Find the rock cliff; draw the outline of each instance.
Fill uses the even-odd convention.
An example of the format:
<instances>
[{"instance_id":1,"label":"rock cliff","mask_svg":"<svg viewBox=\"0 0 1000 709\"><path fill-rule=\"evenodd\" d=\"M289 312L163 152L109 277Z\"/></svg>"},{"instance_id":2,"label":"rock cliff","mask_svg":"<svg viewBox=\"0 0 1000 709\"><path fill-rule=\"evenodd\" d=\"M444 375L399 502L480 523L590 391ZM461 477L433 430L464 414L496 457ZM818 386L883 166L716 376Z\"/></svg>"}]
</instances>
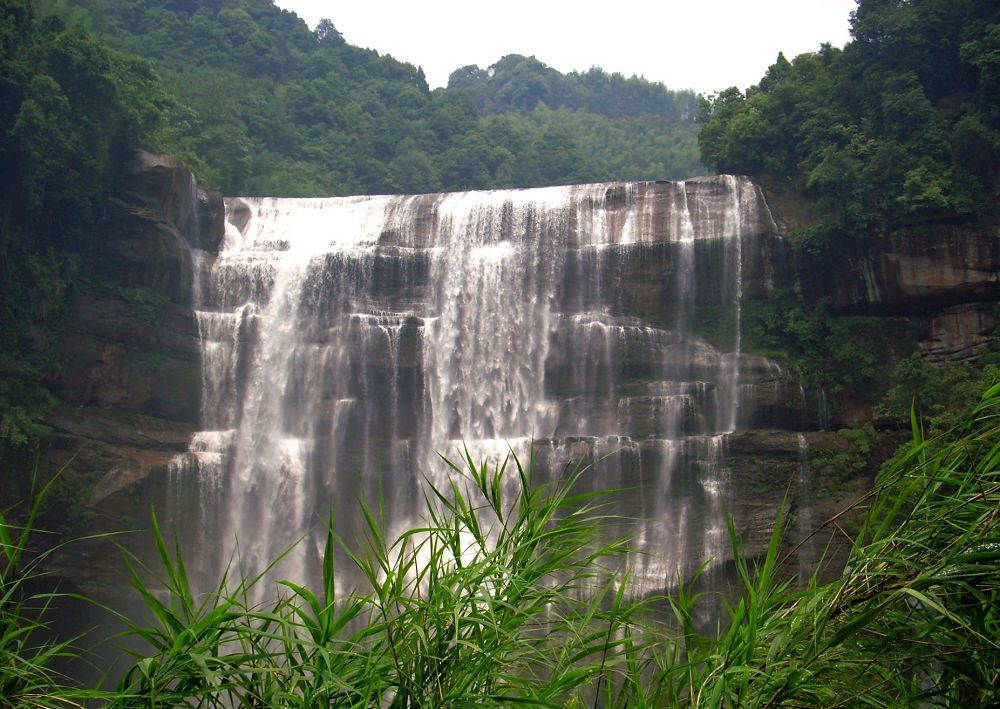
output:
<instances>
[{"instance_id":1,"label":"rock cliff","mask_svg":"<svg viewBox=\"0 0 1000 709\"><path fill-rule=\"evenodd\" d=\"M998 323L995 305L1000 299L1000 221L996 216L974 223L940 220L896 228L885 236L839 242L834 252L815 256L793 253L786 242L777 243L767 256L780 281L814 301L825 298L838 313L905 317L917 326L919 348L923 355L934 362L975 360ZM780 232L802 226L807 206L796 197L780 192L767 195Z\"/></svg>"},{"instance_id":2,"label":"rock cliff","mask_svg":"<svg viewBox=\"0 0 1000 709\"><path fill-rule=\"evenodd\" d=\"M186 450L199 416L201 369L198 329L191 306L193 255L217 250L225 229L222 196L197 184L191 171L178 159L135 151L121 168L104 222L100 250L103 280L74 297L61 347L64 365L52 387L62 401L45 421L56 433L47 447L45 466L50 470L63 469L64 485L78 519L68 522L72 532L120 531L139 527L150 503L141 498L148 476L165 473L171 457ZM73 546L59 563L72 567L66 573L92 591L107 583L120 583L121 563L113 541Z\"/></svg>"},{"instance_id":3,"label":"rock cliff","mask_svg":"<svg viewBox=\"0 0 1000 709\"><path fill-rule=\"evenodd\" d=\"M560 271L535 276L556 278L557 320L544 364L544 397L558 403L552 437L539 443L563 454L597 454L593 436L625 436L634 442L635 467L622 466L623 486L650 466L662 468L674 453L660 442L666 429L698 431L693 413L665 414L665 400L690 394L653 387L677 343L661 335L686 317L704 356L734 348L733 294L749 304L780 288L829 299L838 312L905 316L916 323L921 351L934 360L974 358L995 326L1000 252L997 229L934 225L848 248L834 261L820 264L792 251L763 202L740 235L738 291L718 286L732 280L732 256L719 241L699 238L699 228L730 208L726 181L707 177L677 189L671 184L613 185L593 193L591 206L575 214L561 239ZM54 386L66 403L47 422L59 433L49 452L52 466L69 461L94 531L140 527L151 496L162 496L168 465L181 454L198 457L190 443L198 427L204 374L198 324L191 306L196 289L209 287L194 277L197 262L213 261L225 231L221 196L199 186L183 164L169 157L135 153L121 171L106 221L102 257L110 275L106 284L76 298L63 348L67 364ZM343 459L344 468L371 465L371 457L389 453L392 439L416 440L427 398L423 310L432 299L429 282L442 215L440 194L399 199L358 269L345 269L337 282L350 291L362 281L372 287L361 296L376 319L351 319L351 338L372 345L363 357L344 363L353 383L340 395L316 389L322 427L344 416L352 440L365 441ZM798 523L824 519L869 482L872 471L862 466L834 481L817 461L824 455L852 455L853 444L824 429L838 427L838 405L826 402L822 392L804 389L778 362L744 351L733 366L739 374L736 433L729 435L722 453L731 499L727 502L739 529L748 534L748 553L757 553L786 490ZM107 545L90 546L63 558L64 567L90 590L113 584L118 555ZM396 400L392 428L379 417L340 406L360 396ZM230 200L229 220L241 232L260 213L253 201ZM242 349L255 338L262 316L252 309L241 316L234 341ZM705 211L688 225L676 221L680 199ZM321 320L308 338L328 336L334 323ZM509 214L500 209L497 223L502 244ZM289 244L274 242L265 248L281 253ZM398 331L380 347L379 332ZM593 244L595 224L602 230L602 244ZM395 322L384 313L410 313ZM235 367L233 376L242 381L248 373ZM340 256L328 255L328 271ZM316 307L326 296L317 288ZM580 340L581 327L594 333ZM325 440L318 451L333 450Z\"/></svg>"}]
</instances>

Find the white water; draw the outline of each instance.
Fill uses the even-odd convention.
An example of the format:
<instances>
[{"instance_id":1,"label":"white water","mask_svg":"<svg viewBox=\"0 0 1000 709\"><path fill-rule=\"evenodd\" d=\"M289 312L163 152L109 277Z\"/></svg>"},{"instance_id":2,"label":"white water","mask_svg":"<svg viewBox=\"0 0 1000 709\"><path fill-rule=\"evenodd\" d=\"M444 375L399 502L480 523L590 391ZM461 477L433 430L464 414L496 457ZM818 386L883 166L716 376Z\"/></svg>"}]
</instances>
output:
<instances>
[{"instance_id":1,"label":"white water","mask_svg":"<svg viewBox=\"0 0 1000 709\"><path fill-rule=\"evenodd\" d=\"M466 445L475 457L502 455L511 449L524 457L534 439L545 467L556 473L583 454L598 462L588 477L594 489L627 486L621 514L637 516L636 542L646 553L633 560L642 588L662 588L703 561L724 555L725 436L737 426L740 399L740 313L743 238L758 226L759 196L750 182L726 177L667 184L640 183L398 197L246 200L252 216L241 232L230 225L223 251L213 263L206 259L198 310L203 362L203 430L173 470L174 493L198 537L207 576L218 574L235 552L245 572L256 572L301 537L313 539L333 508L341 530L349 539L357 526L357 497L381 500L394 530L415 523L422 507L421 479L442 482L449 473L435 453L456 454ZM317 543L309 540L291 550L275 574L307 582L317 574ZM699 308L709 299L723 316L714 334L721 350L698 335ZM648 280L661 290L651 298L637 288ZM654 278L629 277L660 264ZM193 508L179 498L196 496Z\"/></svg>"},{"instance_id":2,"label":"white water","mask_svg":"<svg viewBox=\"0 0 1000 709\"><path fill-rule=\"evenodd\" d=\"M811 505L810 493L812 489L811 480L812 472L809 460L809 452L807 440L803 434L797 434L799 466L797 485L796 533L800 540L798 551L799 582L803 585L807 584L817 560L816 540L809 536L814 532L816 523Z\"/></svg>"}]
</instances>

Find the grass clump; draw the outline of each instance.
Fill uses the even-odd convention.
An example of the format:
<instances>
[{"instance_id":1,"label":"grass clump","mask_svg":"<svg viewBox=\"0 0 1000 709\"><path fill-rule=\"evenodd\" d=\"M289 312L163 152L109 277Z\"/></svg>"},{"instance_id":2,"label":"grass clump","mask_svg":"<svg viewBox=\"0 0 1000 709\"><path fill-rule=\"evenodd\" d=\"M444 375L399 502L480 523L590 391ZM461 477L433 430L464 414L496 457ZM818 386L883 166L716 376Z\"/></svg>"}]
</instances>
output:
<instances>
[{"instance_id":1,"label":"grass clump","mask_svg":"<svg viewBox=\"0 0 1000 709\"><path fill-rule=\"evenodd\" d=\"M212 594L194 594L182 558L154 527L164 578L155 588L133 561L136 587L151 613L152 622L131 624L131 633L147 643L113 692L100 693L66 689L46 665L68 646L26 643L36 626L5 570L0 690L43 706L67 706L58 698L99 698L109 707L456 707L479 706L598 707L691 707L991 706L1000 700L1000 384L989 389L963 423L947 433L926 440L916 418L912 419L913 441L885 466L870 493L822 525L846 537L852 547L844 570L829 583L819 567L803 589L786 572L784 513L779 514L769 546L761 558L747 559L731 525L736 591L725 600L714 627L705 629L703 606L720 604L684 579L662 597L634 600L628 586L626 541L605 539L615 520L606 514L601 494L574 494L581 468L564 479L537 485L533 460L478 464L469 457L451 464L453 477L448 489L428 488L425 522L392 540L385 535L381 509L363 504L366 542L350 550L328 524L321 582L316 589L280 580L281 597L263 606L250 601L264 576L219 581ZM340 548L368 584L363 592L338 587L334 555ZM2 538L7 569L24 568L17 553L26 543L5 524ZM849 513L863 512L861 530L849 536L840 521ZM653 605L666 610L670 624L654 622Z\"/></svg>"},{"instance_id":2,"label":"grass clump","mask_svg":"<svg viewBox=\"0 0 1000 709\"><path fill-rule=\"evenodd\" d=\"M133 626L132 632L147 641L154 652L137 660L123 678L111 706L215 706L434 707L527 705L553 707L620 695L639 644L634 626L641 605L624 601L625 584L606 563L619 563L626 549L620 541L601 542L601 529L609 519L596 507L599 495L572 493L582 468L560 482L534 485L532 459L526 467L514 456L492 466L475 463L469 455L459 463L449 462L454 474L449 490L428 487L426 523L391 540L384 535L381 511L363 503L367 542L361 550L348 550L328 525L321 588L313 590L284 579L284 595L265 608L249 605L250 590L262 577L241 581L231 590L224 579L209 597L196 601L180 555L169 551L159 530L155 530L167 598L152 591L135 568L135 583L156 621L151 627ZM361 594L337 589L334 550L342 546L371 589Z\"/></svg>"},{"instance_id":3,"label":"grass clump","mask_svg":"<svg viewBox=\"0 0 1000 709\"><path fill-rule=\"evenodd\" d=\"M0 706L77 708L77 701L92 694L69 686L68 680L53 668L62 659L77 657L78 651L70 641L55 641L48 622L53 605L69 595L46 589L44 563L59 547L50 547L41 551L34 546L38 536L35 523L44 500L59 475L36 488L37 477L33 478L29 506L25 511L12 507L0 510Z\"/></svg>"}]
</instances>

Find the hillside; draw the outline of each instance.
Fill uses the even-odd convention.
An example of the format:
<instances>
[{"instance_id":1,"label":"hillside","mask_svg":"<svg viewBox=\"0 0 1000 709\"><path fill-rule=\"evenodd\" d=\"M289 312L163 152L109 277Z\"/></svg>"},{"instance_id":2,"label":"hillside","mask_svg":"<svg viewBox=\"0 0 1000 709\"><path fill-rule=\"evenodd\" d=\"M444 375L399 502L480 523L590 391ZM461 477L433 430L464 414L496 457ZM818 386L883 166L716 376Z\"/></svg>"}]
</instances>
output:
<instances>
[{"instance_id":1,"label":"hillside","mask_svg":"<svg viewBox=\"0 0 1000 709\"><path fill-rule=\"evenodd\" d=\"M35 3L40 14L55 13L69 23L81 23L111 47L151 59L171 96L167 125L158 144L141 146L177 154L193 165L200 176L226 193L295 196L425 192L519 186L523 187L618 179L679 179L701 172L695 141L696 98L692 92L670 92L661 85L598 70L564 76L535 59L509 55L487 70L467 67L456 71L447 89L429 90L421 70L409 63L351 45L328 19L311 31L300 18L263 0L162 3L149 0L48 0Z\"/></svg>"}]
</instances>

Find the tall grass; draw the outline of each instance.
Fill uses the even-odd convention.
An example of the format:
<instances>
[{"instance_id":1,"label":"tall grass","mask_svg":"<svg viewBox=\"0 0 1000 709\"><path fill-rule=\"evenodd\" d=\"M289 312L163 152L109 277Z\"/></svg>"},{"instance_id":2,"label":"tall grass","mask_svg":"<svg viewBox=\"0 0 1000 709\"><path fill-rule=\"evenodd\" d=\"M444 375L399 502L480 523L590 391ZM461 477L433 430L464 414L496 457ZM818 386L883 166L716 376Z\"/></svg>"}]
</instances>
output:
<instances>
[{"instance_id":1,"label":"tall grass","mask_svg":"<svg viewBox=\"0 0 1000 709\"><path fill-rule=\"evenodd\" d=\"M613 524L602 495L573 493L580 469L555 482L533 481L534 460L509 459L489 465L466 458L451 464L454 479L448 489L428 488L425 523L393 539L386 538L381 509L364 503L365 543L349 549L328 521L321 583L316 589L281 580L281 596L266 606L252 606L250 590L264 578L222 578L208 596L195 596L181 556L154 526L163 579L150 585L147 572L131 561L136 586L153 619L130 630L149 645L103 700L112 707L398 707L533 706L546 707L697 707L984 706L1000 703L1000 530L1000 385L989 389L968 420L947 435L926 441L914 420L914 441L883 469L873 490L853 506L865 515L843 571L833 582L821 583L818 570L804 589L793 584L784 566L785 524L779 513L768 550L761 558L747 560L731 527L738 590L711 633L694 622L705 599L692 580L682 580L662 598L629 601L626 540L602 541ZM61 679L43 668L64 647L41 645L24 651L36 668L20 681L5 660L0 679L20 697L58 695ZM4 653L33 631L23 606L3 605ZM363 592L339 587L334 559L339 548L368 583ZM7 531L2 536L9 569L23 543ZM670 625L656 624L650 611L652 605L669 610ZM825 523L845 534L838 515Z\"/></svg>"},{"instance_id":2,"label":"tall grass","mask_svg":"<svg viewBox=\"0 0 1000 709\"><path fill-rule=\"evenodd\" d=\"M33 477L32 490L28 497L31 502L26 510L19 510L14 507L0 510L0 706L39 707L72 707L81 706L76 702L89 694L67 686L67 679L53 668L58 660L78 657L72 641L56 641L48 623L53 605L70 595L45 589L44 562L60 548L52 545L33 548L38 536L35 524L45 497L57 479L58 473L41 486L36 486L37 476Z\"/></svg>"},{"instance_id":3,"label":"tall grass","mask_svg":"<svg viewBox=\"0 0 1000 709\"><path fill-rule=\"evenodd\" d=\"M779 573L778 527L765 560L751 568L735 554L743 589L738 601L728 608L728 629L713 636L698 635L689 621L693 596L682 587L670 601L686 632L681 638L687 662L667 665L658 681L671 700L697 706L811 707L868 706L994 706L1000 703L1000 384L989 389L967 421L950 433L925 441L917 420L913 421L914 441L883 469L872 492L854 505L868 510L840 578L821 586L818 572L805 590L795 590Z\"/></svg>"},{"instance_id":4,"label":"tall grass","mask_svg":"<svg viewBox=\"0 0 1000 709\"><path fill-rule=\"evenodd\" d=\"M606 562L620 562L626 549L621 541L601 542L603 525L610 520L597 507L600 495L572 493L582 468L556 483L534 484L532 459L526 467L514 456L493 465L477 464L469 455L459 464L449 462L455 477L447 491L428 487L425 523L391 540L384 535L381 511L361 502L367 540L362 550L347 549L328 524L321 588L314 590L283 580L284 595L266 608L248 607L249 587L261 578L240 581L230 590L224 579L213 594L198 602L193 595L180 554L170 552L155 527L166 599L151 591L139 570L134 570L135 584L155 618L154 626L133 628L155 651L137 661L122 679L114 706L188 704L205 707L253 706L396 707L508 706L512 704L552 707L620 695L639 641L634 626L638 605L623 602L625 583ZM342 547L370 590L360 594L336 588L335 550Z\"/></svg>"}]
</instances>

